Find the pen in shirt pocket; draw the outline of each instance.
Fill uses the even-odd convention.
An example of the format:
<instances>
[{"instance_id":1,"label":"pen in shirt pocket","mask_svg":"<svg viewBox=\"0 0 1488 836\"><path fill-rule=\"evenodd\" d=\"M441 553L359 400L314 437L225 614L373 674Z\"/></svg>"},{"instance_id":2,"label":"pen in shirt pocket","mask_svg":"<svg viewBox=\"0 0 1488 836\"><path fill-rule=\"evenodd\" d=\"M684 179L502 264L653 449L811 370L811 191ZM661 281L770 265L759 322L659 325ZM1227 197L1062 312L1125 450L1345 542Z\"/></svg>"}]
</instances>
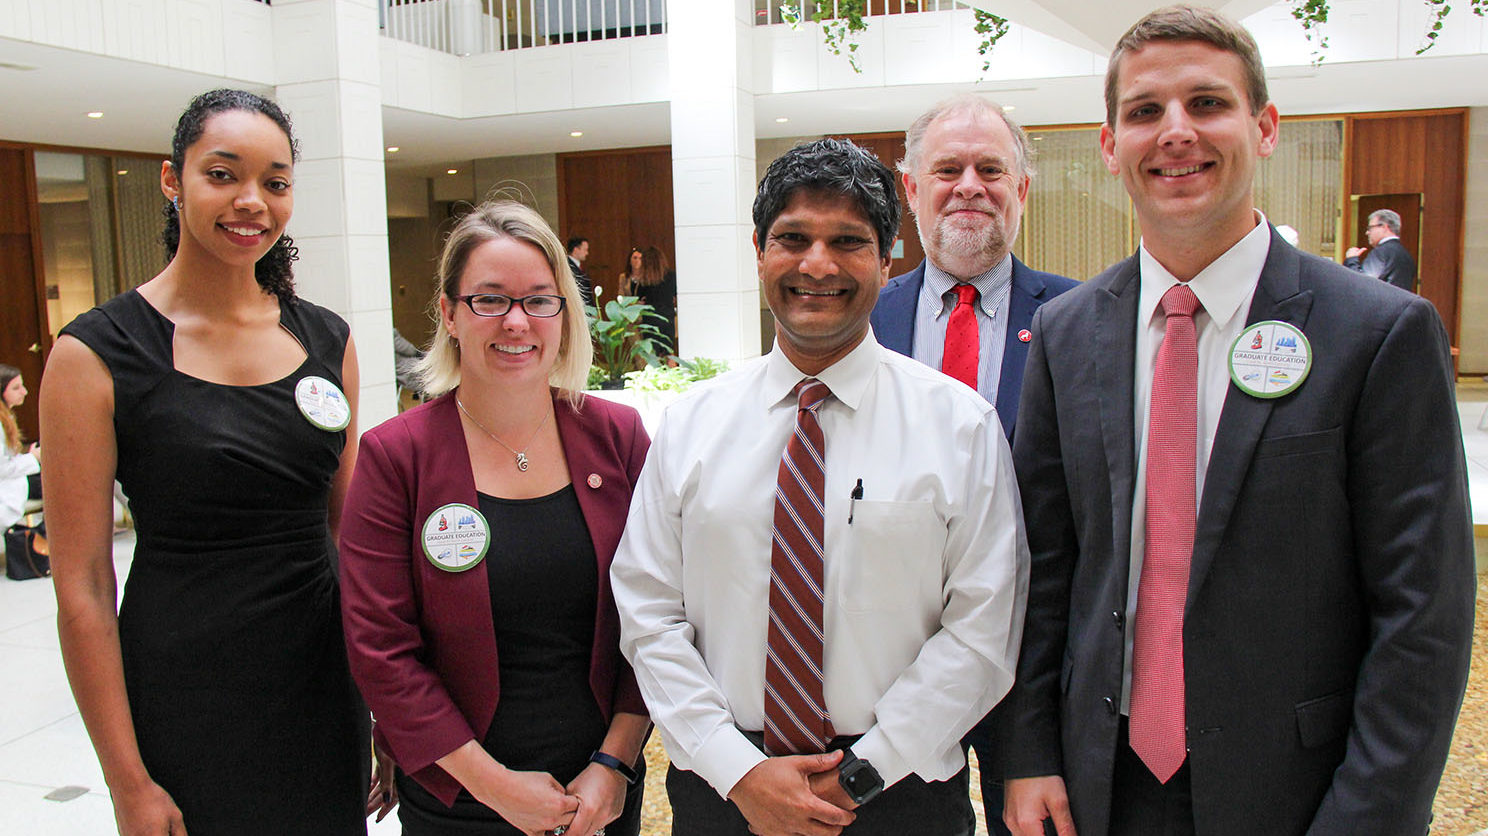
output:
<instances>
[{"instance_id":1,"label":"pen in shirt pocket","mask_svg":"<svg viewBox=\"0 0 1488 836\"><path fill-rule=\"evenodd\" d=\"M850 494L850 505L849 516L847 521L850 526L853 521L856 501L862 499L864 495L863 481L860 477L856 483Z\"/></svg>"}]
</instances>

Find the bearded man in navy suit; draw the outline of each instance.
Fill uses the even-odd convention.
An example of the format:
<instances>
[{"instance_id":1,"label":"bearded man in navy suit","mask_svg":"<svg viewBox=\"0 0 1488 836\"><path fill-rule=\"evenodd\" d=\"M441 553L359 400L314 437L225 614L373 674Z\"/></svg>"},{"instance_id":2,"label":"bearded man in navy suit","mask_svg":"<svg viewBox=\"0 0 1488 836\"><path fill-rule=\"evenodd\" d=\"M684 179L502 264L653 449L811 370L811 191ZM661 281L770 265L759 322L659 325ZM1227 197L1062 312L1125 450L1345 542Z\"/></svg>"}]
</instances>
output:
<instances>
[{"instance_id":1,"label":"bearded man in navy suit","mask_svg":"<svg viewBox=\"0 0 1488 836\"><path fill-rule=\"evenodd\" d=\"M906 157L898 164L926 257L916 268L887 282L871 316L872 331L882 345L951 375L956 353L953 319L960 304L969 326L964 343L974 354L962 358L963 379L994 405L1006 436L1012 438L1033 313L1043 303L1078 285L1071 279L1030 269L1010 253L1034 171L1027 136L996 104L981 96L965 94L939 103L917 118L906 133ZM1006 833L1001 822L1002 784L995 768L990 723L984 721L966 738L978 755L987 822L993 834Z\"/></svg>"}]
</instances>

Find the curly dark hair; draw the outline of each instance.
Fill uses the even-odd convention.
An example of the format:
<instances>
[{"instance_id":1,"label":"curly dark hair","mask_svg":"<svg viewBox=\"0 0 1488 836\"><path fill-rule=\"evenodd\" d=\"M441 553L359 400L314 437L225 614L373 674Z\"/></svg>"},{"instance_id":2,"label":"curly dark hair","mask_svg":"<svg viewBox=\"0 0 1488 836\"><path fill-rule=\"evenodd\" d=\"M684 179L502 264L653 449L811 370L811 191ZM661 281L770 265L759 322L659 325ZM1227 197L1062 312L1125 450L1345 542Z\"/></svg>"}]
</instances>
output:
<instances>
[{"instance_id":1,"label":"curly dark hair","mask_svg":"<svg viewBox=\"0 0 1488 836\"><path fill-rule=\"evenodd\" d=\"M299 145L294 136L290 119L277 104L251 92L233 89L216 89L201 94L194 98L178 120L173 137L170 164L178 174L183 170L186 150L200 138L209 119L220 112L239 110L262 114L272 120L284 133L291 147L292 160L299 160ZM255 278L262 289L286 301L294 297L292 264L298 257L298 251L289 235L284 234L255 265ZM177 207L168 200L162 210L166 223L160 239L165 246L167 264L175 256L180 240L180 220Z\"/></svg>"},{"instance_id":2,"label":"curly dark hair","mask_svg":"<svg viewBox=\"0 0 1488 836\"><path fill-rule=\"evenodd\" d=\"M825 138L796 146L771 163L760 183L752 212L760 252L764 251L770 227L785 208L796 191L803 189L842 195L853 199L874 228L881 257L889 256L900 225L900 207L892 172L870 152L846 139Z\"/></svg>"}]
</instances>

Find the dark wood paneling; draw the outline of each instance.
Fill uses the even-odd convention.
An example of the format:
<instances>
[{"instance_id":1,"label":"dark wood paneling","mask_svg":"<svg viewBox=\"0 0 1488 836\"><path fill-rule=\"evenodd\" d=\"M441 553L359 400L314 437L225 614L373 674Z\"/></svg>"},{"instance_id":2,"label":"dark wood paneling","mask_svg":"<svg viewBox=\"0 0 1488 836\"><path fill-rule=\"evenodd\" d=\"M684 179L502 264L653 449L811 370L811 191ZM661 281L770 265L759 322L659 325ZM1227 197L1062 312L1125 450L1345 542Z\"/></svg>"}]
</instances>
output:
<instances>
[{"instance_id":1,"label":"dark wood paneling","mask_svg":"<svg viewBox=\"0 0 1488 836\"><path fill-rule=\"evenodd\" d=\"M33 439L37 437L36 403L45 350L49 348L41 290L43 284L37 233L36 193L31 152L17 149L0 149L0 295L4 302L0 307L0 361L18 367L33 394L16 413L24 434Z\"/></svg>"},{"instance_id":2,"label":"dark wood paneling","mask_svg":"<svg viewBox=\"0 0 1488 836\"><path fill-rule=\"evenodd\" d=\"M616 277L624 269L631 247L658 246L675 267L675 239L672 188L672 165L669 147L563 154L558 156L560 237L581 236L590 239L590 256L583 266L596 284L605 288L605 298L613 295Z\"/></svg>"},{"instance_id":3,"label":"dark wood paneling","mask_svg":"<svg viewBox=\"0 0 1488 836\"><path fill-rule=\"evenodd\" d=\"M895 171L896 193L900 202L902 214L898 238L903 242L903 257L894 260L889 276L896 276L912 269L924 259L924 252L919 237L914 217L910 210L902 178L895 168L897 162L905 155L905 136L903 132L848 135L842 136L871 151L887 166Z\"/></svg>"},{"instance_id":4,"label":"dark wood paneling","mask_svg":"<svg viewBox=\"0 0 1488 836\"><path fill-rule=\"evenodd\" d=\"M1363 224L1370 209L1380 205L1399 210L1386 196L1420 194L1419 243L1414 249L1418 254L1418 292L1437 307L1453 344L1457 344L1465 198L1466 113L1463 109L1431 112L1359 115L1349 119L1348 183L1351 194L1359 200L1359 214L1352 228L1350 246L1362 243ZM1411 240L1401 235L1409 248Z\"/></svg>"}]
</instances>

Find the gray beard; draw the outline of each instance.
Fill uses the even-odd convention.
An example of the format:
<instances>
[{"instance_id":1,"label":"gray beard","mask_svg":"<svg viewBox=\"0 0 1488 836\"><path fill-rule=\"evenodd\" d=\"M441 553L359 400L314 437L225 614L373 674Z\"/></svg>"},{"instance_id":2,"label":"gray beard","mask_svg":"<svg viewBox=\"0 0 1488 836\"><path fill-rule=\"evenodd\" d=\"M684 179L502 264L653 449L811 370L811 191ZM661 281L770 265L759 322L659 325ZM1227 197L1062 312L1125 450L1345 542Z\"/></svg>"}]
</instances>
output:
<instances>
[{"instance_id":1,"label":"gray beard","mask_svg":"<svg viewBox=\"0 0 1488 836\"><path fill-rule=\"evenodd\" d=\"M995 216L988 216L990 222L979 228L968 228L955 225L947 219L938 219L930 231L928 239L921 218L916 214L916 224L923 247L928 255L934 253L933 260L938 268L959 279L969 279L986 272L1002 260L1008 250L1008 240L1004 233L1002 220Z\"/></svg>"}]
</instances>

